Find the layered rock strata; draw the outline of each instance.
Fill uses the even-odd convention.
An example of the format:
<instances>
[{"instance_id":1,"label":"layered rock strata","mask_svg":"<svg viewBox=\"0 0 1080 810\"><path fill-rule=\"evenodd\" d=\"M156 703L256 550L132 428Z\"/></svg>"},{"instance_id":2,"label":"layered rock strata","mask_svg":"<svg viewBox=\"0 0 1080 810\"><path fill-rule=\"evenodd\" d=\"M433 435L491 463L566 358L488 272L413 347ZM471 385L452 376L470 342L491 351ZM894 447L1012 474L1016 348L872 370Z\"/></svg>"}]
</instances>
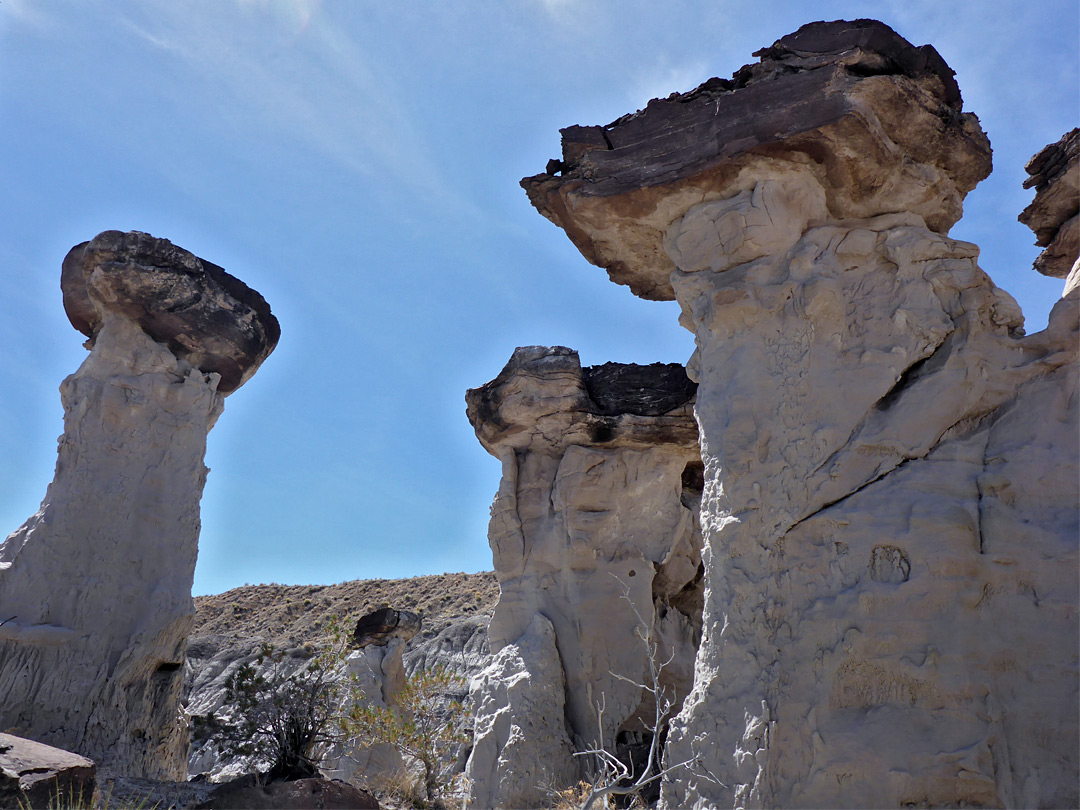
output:
<instances>
[{"instance_id":1,"label":"layered rock strata","mask_svg":"<svg viewBox=\"0 0 1080 810\"><path fill-rule=\"evenodd\" d=\"M977 247L947 237L966 193L990 171L990 143L962 102L951 72L931 46L915 48L879 22L813 23L758 53L761 62L603 126L563 129L563 158L522 183L537 209L564 229L585 256L644 298L677 298L697 347L686 371L698 382L696 409L705 471L701 515L705 580L704 625L691 693L668 738L667 763L696 759L696 765L667 775L661 797L666 807L1075 806L1078 800L1078 487L1078 293L1074 290L1055 306L1047 330L1025 337L1020 308L977 267Z\"/></svg>"},{"instance_id":2,"label":"layered rock strata","mask_svg":"<svg viewBox=\"0 0 1080 810\"><path fill-rule=\"evenodd\" d=\"M91 757L103 768L123 775L178 780L186 777L187 730L180 707L185 648L194 610L191 595L199 532L199 503L207 472L203 462L207 436L223 409L223 398L250 377L275 346L280 328L261 296L219 268L165 241L145 234L109 231L72 249L63 263L62 284L65 307L74 326L88 335L89 357L60 387L65 416L55 476L37 513L0 546L0 727Z\"/></svg>"},{"instance_id":3,"label":"layered rock strata","mask_svg":"<svg viewBox=\"0 0 1080 810\"><path fill-rule=\"evenodd\" d=\"M468 416L483 446L503 463L503 477L493 506L489 534L501 595L488 629L493 664L473 685L477 739L468 770L477 806L534 806L549 799L543 788L568 784L577 770L569 752L605 741L629 749L646 739L653 713L650 697L639 685L647 681L648 658L640 637L647 629L657 641L666 667L661 685L676 703L687 693L701 624L701 540L697 517L702 471L692 410L695 387L681 366L610 364L582 369L576 352L560 347L521 347L494 381L467 393Z\"/></svg>"},{"instance_id":4,"label":"layered rock strata","mask_svg":"<svg viewBox=\"0 0 1080 810\"><path fill-rule=\"evenodd\" d=\"M1032 157L1025 168L1029 176L1024 183L1024 188L1036 188L1036 194L1031 204L1025 208L1018 218L1035 232L1037 245L1045 249L1034 261L1035 269L1048 276L1066 278L1073 268L1080 249L1080 128L1074 128L1057 142L1045 147Z\"/></svg>"}]
</instances>

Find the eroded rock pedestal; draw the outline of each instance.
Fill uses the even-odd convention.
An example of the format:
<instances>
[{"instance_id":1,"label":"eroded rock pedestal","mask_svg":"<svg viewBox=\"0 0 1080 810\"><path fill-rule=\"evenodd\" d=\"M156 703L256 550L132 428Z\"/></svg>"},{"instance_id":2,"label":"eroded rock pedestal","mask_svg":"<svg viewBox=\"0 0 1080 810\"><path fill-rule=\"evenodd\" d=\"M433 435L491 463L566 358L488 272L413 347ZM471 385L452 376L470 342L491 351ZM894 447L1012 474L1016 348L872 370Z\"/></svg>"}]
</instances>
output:
<instances>
[{"instance_id":1,"label":"eroded rock pedestal","mask_svg":"<svg viewBox=\"0 0 1080 810\"><path fill-rule=\"evenodd\" d=\"M473 685L477 738L467 771L477 807L545 806L551 797L543 789L572 784L580 766L571 751L596 745L600 738L627 753L644 742L654 713L649 697L638 684L647 682L648 665L635 608L657 639L666 667L662 686L679 702L689 689L701 618L701 539L697 519L702 470L692 414L694 387L681 366L608 364L582 369L576 352L560 347L520 347L496 380L467 394L468 415L483 446L502 461L503 473L488 532L502 593L488 629L494 661Z\"/></svg>"},{"instance_id":2,"label":"eroded rock pedestal","mask_svg":"<svg viewBox=\"0 0 1080 810\"><path fill-rule=\"evenodd\" d=\"M687 371L699 383L696 406L705 472L701 515L706 603L693 689L670 733L665 762L700 761L665 778L663 801L667 807L1074 806L1078 799L1078 486L1078 294L1075 289L1054 308L1047 330L1025 338L1020 308L977 267L977 247L947 237L966 193L990 171L990 147L974 116L964 112L952 72L930 46L915 48L879 22L812 23L760 52L761 62L602 127L564 129L561 170L522 181L535 207L565 230L584 255L644 298L676 298L698 345Z\"/></svg>"},{"instance_id":3,"label":"eroded rock pedestal","mask_svg":"<svg viewBox=\"0 0 1080 810\"><path fill-rule=\"evenodd\" d=\"M224 397L251 376L276 345L280 328L262 297L218 267L147 233L109 231L72 249L63 265L64 305L74 326L88 336L89 357L60 387L65 416L55 476L38 512L0 546L0 728L88 756L110 772L147 778L184 779L188 732L179 706L186 642L193 613L191 591L200 525L199 504L207 472L203 463L207 434L222 411Z\"/></svg>"}]
</instances>

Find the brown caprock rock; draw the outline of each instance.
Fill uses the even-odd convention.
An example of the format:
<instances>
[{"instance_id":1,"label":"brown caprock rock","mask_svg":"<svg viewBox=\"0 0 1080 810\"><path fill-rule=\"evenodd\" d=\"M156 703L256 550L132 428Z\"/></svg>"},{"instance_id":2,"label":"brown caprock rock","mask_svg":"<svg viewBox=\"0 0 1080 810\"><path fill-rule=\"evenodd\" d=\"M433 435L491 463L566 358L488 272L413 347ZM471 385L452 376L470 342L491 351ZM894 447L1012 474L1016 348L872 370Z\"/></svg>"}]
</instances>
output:
<instances>
[{"instance_id":1,"label":"brown caprock rock","mask_svg":"<svg viewBox=\"0 0 1080 810\"><path fill-rule=\"evenodd\" d=\"M562 227L586 257L643 298L677 298L698 346L686 369L698 385L695 408L705 468L701 513L706 604L692 690L668 737L665 763L692 762L665 775L661 803L674 807L1077 806L1080 768L1080 586L1079 289L1056 304L1046 331L1025 337L1017 304L977 267L978 247L948 237L965 195L990 169L990 146L974 115L964 112L952 72L930 46L914 47L882 23L861 21L810 24L759 52L761 61L602 127L565 128L562 159L523 183L536 209ZM543 477L518 473L518 491Z\"/></svg>"},{"instance_id":2,"label":"brown caprock rock","mask_svg":"<svg viewBox=\"0 0 1080 810\"><path fill-rule=\"evenodd\" d=\"M675 297L669 277L678 265L663 247L667 227L693 205L730 197L733 190L752 192L757 169L774 161L783 174L793 169L814 178L823 219L861 218L891 211L919 215L930 230L943 233L961 217L963 196L991 172L991 148L974 115L962 113L960 94L951 70L931 46L914 47L886 26L870 20L811 24L758 52L761 62L741 68L730 80L713 78L692 91L651 101L644 109L603 126L570 126L562 130L562 158L548 165L557 170L520 181L537 210L561 227L588 260L606 269L611 278L645 299L669 300ZM742 255L749 255L759 223L750 220Z\"/></svg>"},{"instance_id":3,"label":"brown caprock rock","mask_svg":"<svg viewBox=\"0 0 1080 810\"><path fill-rule=\"evenodd\" d=\"M72 249L64 263L62 282L65 305L72 323L88 336L89 357L60 387L66 416L55 475L38 512L0 545L0 727L91 757L104 769L119 775L173 780L186 778L187 729L180 707L185 647L194 611L191 593L200 526L200 500L207 473L204 463L207 435L222 411L224 396L246 381L275 346L280 328L262 297L226 272L165 241L145 234L110 231Z\"/></svg>"},{"instance_id":4,"label":"brown caprock rock","mask_svg":"<svg viewBox=\"0 0 1080 810\"><path fill-rule=\"evenodd\" d=\"M1044 249L1034 262L1035 269L1048 276L1066 279L1080 255L1080 128L1074 128L1055 143L1045 147L1032 157L1025 168L1030 177L1024 182L1024 188L1036 188L1035 199L1017 218L1032 229L1036 235L1036 244Z\"/></svg>"}]
</instances>

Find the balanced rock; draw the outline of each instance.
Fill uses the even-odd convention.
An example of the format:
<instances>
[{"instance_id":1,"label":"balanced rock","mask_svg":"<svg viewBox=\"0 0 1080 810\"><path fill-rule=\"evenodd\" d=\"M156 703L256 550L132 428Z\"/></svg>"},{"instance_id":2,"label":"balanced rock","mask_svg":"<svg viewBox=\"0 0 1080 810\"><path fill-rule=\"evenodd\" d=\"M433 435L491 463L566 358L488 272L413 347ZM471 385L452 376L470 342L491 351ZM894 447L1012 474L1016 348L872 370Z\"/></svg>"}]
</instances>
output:
<instances>
[{"instance_id":1,"label":"balanced rock","mask_svg":"<svg viewBox=\"0 0 1080 810\"><path fill-rule=\"evenodd\" d=\"M352 644L360 649L369 645L385 646L395 637L406 643L422 629L422 619L418 614L408 611L400 611L387 606L365 615L358 620L353 632Z\"/></svg>"},{"instance_id":2,"label":"balanced rock","mask_svg":"<svg viewBox=\"0 0 1080 810\"><path fill-rule=\"evenodd\" d=\"M563 750L565 739L582 748L646 734L654 715L650 695L639 685L648 681L649 656L641 638L648 635L658 644L665 667L662 686L677 704L687 694L701 625L701 539L697 516L702 471L693 412L695 388L680 365L609 364L582 369L577 353L564 347L525 347L518 349L496 380L467 393L467 414L482 444L503 463L503 476L492 510L489 537L501 593L487 632L496 670L513 671L515 680L538 668L545 682L507 689L491 671L474 683L477 737L470 769L474 802L510 807L531 800L524 780L539 750ZM516 741L529 725L551 731L543 741ZM546 763L553 777L577 773L578 766ZM528 709L533 702L547 707L543 722ZM542 654L549 646L556 659L551 663ZM554 646L542 642L553 634Z\"/></svg>"},{"instance_id":3,"label":"balanced rock","mask_svg":"<svg viewBox=\"0 0 1080 810\"><path fill-rule=\"evenodd\" d=\"M781 173L794 169L813 177L829 219L861 218L887 212L907 212L921 217L932 231L945 232L961 216L963 196L991 172L991 147L975 116L961 111L961 98L952 71L930 45L915 48L888 27L869 19L851 22L813 23L758 52L761 62L743 67L729 80L714 78L689 92L651 101L645 109L605 125L562 129L562 159L548 166L559 171L526 178L520 182L538 211L564 229L585 257L642 298L668 300L675 298L669 277L677 264L662 246L667 227L691 206L754 191L758 168L778 159ZM760 212L744 223L728 221L725 238L745 241L744 253L752 252ZM799 212L778 212L788 220Z\"/></svg>"},{"instance_id":4,"label":"balanced rock","mask_svg":"<svg viewBox=\"0 0 1080 810\"><path fill-rule=\"evenodd\" d=\"M61 280L65 310L73 327L93 339L111 314L135 323L156 342L163 344L177 357L203 372L220 374L217 392L227 395L243 384L272 352L280 336L279 326L263 297L218 266L164 240L139 232L104 231L92 240L73 247L63 262Z\"/></svg>"},{"instance_id":5,"label":"balanced rock","mask_svg":"<svg viewBox=\"0 0 1080 810\"><path fill-rule=\"evenodd\" d=\"M703 457L704 619L692 690L668 736L665 763L693 762L666 774L661 798L665 807L1076 806L1080 768L1078 514L1080 499L1078 290L1056 304L1046 331L1025 338L1020 308L977 267L977 247L948 237L964 196L990 169L989 143L972 114L963 112L951 71L929 45L917 49L879 22L812 23L760 52L761 62L602 127L563 129L563 160L522 183L539 211L562 227L586 257L644 298L677 298L698 346L686 369L698 384L695 407ZM518 470L515 493L546 487L542 470Z\"/></svg>"},{"instance_id":6,"label":"balanced rock","mask_svg":"<svg viewBox=\"0 0 1080 810\"><path fill-rule=\"evenodd\" d=\"M73 249L63 264L64 303L74 325L89 336L87 360L60 386L66 424L59 445L56 473L38 512L0 546L0 727L92 757L105 770L127 776L166 779L186 778L187 729L180 708L185 648L193 614L191 591L200 525L199 504L207 472L204 462L207 434L223 410L223 397L251 376L276 343L280 328L260 295L215 266L148 234L107 232Z\"/></svg>"}]
</instances>

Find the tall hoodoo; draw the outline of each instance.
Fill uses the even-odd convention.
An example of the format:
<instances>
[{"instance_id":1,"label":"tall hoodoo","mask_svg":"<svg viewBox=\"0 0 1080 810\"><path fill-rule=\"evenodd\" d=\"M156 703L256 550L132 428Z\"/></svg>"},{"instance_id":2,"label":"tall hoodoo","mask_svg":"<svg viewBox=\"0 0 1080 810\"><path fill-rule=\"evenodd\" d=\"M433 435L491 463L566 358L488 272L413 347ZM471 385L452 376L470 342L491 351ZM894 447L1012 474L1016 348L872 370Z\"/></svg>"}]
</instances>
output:
<instances>
[{"instance_id":1,"label":"tall hoodoo","mask_svg":"<svg viewBox=\"0 0 1080 810\"><path fill-rule=\"evenodd\" d=\"M207 435L223 409L223 398L248 380L276 345L280 327L262 297L225 271L164 240L143 233L107 231L71 250L64 261L61 283L65 308L73 325L88 336L89 357L60 387L65 416L55 476L38 511L0 546L0 615L0 726L30 738L89 756L109 772L153 778L186 779L187 730L180 707L184 654L193 611L191 592L200 526L199 505L207 471L203 464Z\"/></svg>"},{"instance_id":2,"label":"tall hoodoo","mask_svg":"<svg viewBox=\"0 0 1080 810\"><path fill-rule=\"evenodd\" d=\"M535 207L565 231L586 257L645 299L677 299L697 347L687 371L699 384L695 408L705 469L701 514L707 601L693 689L668 739L668 762L700 756L700 768L668 776L662 794L667 807L975 805L1072 806L1078 801L1078 503L1078 294L1075 288L1058 304L1045 331L1025 338L1020 308L976 266L977 247L947 237L965 196L990 170L990 146L974 115L964 112L952 72L931 46L914 47L880 22L812 23L759 52L760 62L602 126L563 129L563 159L522 183Z\"/></svg>"},{"instance_id":3,"label":"tall hoodoo","mask_svg":"<svg viewBox=\"0 0 1080 810\"><path fill-rule=\"evenodd\" d=\"M494 661L473 686L477 739L468 765L473 803L480 807L524 807L547 805L544 787L574 785L579 765L570 752L595 746L601 736L627 758L647 747L654 706L639 684L648 681L648 659L637 635L641 616L657 640L666 666L661 684L673 700L681 701L689 690L701 619L701 538L697 520L701 466L692 411L695 387L679 364L607 364L582 369L577 353L564 347L523 347L493 381L467 393L468 416L482 444L503 463L503 477L492 510L489 536L501 592L488 632Z\"/></svg>"}]
</instances>

